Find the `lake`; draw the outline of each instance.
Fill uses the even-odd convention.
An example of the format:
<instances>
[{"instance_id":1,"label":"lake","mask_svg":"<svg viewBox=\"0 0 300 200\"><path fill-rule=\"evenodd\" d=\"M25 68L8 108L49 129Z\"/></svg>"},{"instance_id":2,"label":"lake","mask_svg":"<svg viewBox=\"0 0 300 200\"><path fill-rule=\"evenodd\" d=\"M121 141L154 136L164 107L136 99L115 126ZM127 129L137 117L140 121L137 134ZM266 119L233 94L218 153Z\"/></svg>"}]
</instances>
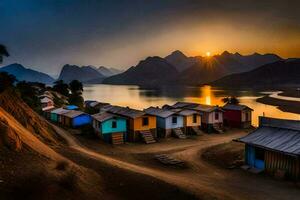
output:
<instances>
[{"instance_id":1,"label":"lake","mask_svg":"<svg viewBox=\"0 0 300 200\"><path fill-rule=\"evenodd\" d=\"M263 96L263 94L259 92L251 91L226 90L219 88L214 88L210 86L194 87L166 87L158 89L145 89L138 86L94 84L96 85L85 85L84 88L83 96L85 100L95 100L109 103L114 105L127 106L138 109L143 109L152 106L162 106L165 104L172 104L178 101L184 101L212 105L216 105L223 106L222 98L229 96L237 96L241 104L244 104L250 107L254 110L252 120L254 126L258 125L258 116L264 115L268 117L291 119L300 120L300 115L281 111L274 106L272 106L256 102L256 99Z\"/></svg>"}]
</instances>

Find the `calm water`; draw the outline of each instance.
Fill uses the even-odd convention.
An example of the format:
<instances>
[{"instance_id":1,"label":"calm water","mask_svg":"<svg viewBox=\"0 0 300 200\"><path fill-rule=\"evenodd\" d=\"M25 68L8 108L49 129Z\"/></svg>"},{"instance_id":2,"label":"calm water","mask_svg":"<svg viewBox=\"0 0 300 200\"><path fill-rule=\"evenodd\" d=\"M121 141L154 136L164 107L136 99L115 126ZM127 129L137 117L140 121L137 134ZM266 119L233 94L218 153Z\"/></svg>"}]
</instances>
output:
<instances>
[{"instance_id":1,"label":"calm water","mask_svg":"<svg viewBox=\"0 0 300 200\"><path fill-rule=\"evenodd\" d=\"M258 120L258 116L264 115L270 117L292 119L300 120L300 115L281 111L276 108L276 107L256 102L256 99L263 95L260 93L249 91L232 91L215 88L209 86L197 87L168 87L160 89L144 89L137 86L111 85L106 85L99 84L95 85L85 85L83 95L85 100L96 100L122 106L128 106L133 108L142 109L151 106L161 106L165 104L172 104L178 101L184 101L193 102L211 105L216 105L223 106L222 98L224 97L233 95L238 97L241 103L246 105L254 109L253 115L252 117L253 125L257 125Z\"/></svg>"}]
</instances>

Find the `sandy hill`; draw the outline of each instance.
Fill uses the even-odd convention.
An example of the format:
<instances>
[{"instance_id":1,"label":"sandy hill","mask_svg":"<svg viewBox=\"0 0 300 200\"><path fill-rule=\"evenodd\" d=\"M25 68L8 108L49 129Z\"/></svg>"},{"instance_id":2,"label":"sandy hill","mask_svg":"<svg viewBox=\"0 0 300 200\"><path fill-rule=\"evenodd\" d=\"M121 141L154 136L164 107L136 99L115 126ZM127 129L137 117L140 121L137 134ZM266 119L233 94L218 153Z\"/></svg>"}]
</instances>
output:
<instances>
[{"instance_id":1,"label":"sandy hill","mask_svg":"<svg viewBox=\"0 0 300 200\"><path fill-rule=\"evenodd\" d=\"M7 90L0 94L0 104L1 108L14 117L17 122L18 122L31 133L35 134L38 138L45 142L49 144L58 144L58 138L55 132L54 131L45 120L36 113L24 102L23 102L13 90Z\"/></svg>"}]
</instances>

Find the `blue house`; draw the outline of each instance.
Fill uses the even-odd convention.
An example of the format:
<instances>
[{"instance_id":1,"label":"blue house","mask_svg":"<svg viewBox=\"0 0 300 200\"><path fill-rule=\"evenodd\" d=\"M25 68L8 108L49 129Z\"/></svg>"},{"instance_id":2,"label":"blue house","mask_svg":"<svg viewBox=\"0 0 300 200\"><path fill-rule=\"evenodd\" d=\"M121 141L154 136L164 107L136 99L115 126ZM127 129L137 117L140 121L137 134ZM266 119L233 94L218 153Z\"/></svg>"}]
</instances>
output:
<instances>
[{"instance_id":1,"label":"blue house","mask_svg":"<svg viewBox=\"0 0 300 200\"><path fill-rule=\"evenodd\" d=\"M294 120L277 119L273 118L261 117L259 119L259 127L255 130L249 134L243 137L236 140L245 144L245 164L249 166L249 168L255 168L259 170L264 171L269 174L273 175L280 171L285 177L298 180L300 179L300 121Z\"/></svg>"},{"instance_id":2,"label":"blue house","mask_svg":"<svg viewBox=\"0 0 300 200\"><path fill-rule=\"evenodd\" d=\"M126 130L127 132L127 126L126 119L122 117L110 113L104 112L103 113L99 113L94 115L92 115L93 121L93 127L95 131L105 142L115 144L123 144L126 140L127 142L127 135Z\"/></svg>"},{"instance_id":3,"label":"blue house","mask_svg":"<svg viewBox=\"0 0 300 200\"><path fill-rule=\"evenodd\" d=\"M172 132L176 137L178 133L182 135L184 135L182 131L183 131L184 125L184 117L181 115L179 115L175 112L168 110L163 109L156 107L150 107L146 109L145 108L144 112L150 115L156 116L156 121L157 131L158 137L163 138L168 137L172 135Z\"/></svg>"},{"instance_id":4,"label":"blue house","mask_svg":"<svg viewBox=\"0 0 300 200\"><path fill-rule=\"evenodd\" d=\"M86 125L91 124L92 120L91 116L90 115L83 112L74 110L69 110L71 111L61 114L61 123L66 126L75 128L78 127Z\"/></svg>"}]
</instances>

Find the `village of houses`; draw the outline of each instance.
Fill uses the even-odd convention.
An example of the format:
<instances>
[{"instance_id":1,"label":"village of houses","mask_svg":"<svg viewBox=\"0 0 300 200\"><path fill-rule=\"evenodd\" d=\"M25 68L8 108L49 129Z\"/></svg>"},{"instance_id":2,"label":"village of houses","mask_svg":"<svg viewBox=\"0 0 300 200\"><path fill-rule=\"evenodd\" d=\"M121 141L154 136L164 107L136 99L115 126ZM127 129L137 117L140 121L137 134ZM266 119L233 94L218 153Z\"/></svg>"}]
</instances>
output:
<instances>
[{"instance_id":1,"label":"village of houses","mask_svg":"<svg viewBox=\"0 0 300 200\"><path fill-rule=\"evenodd\" d=\"M252 109L244 105L236 104L226 104L222 107L185 102L178 102L172 105L165 105L161 107L150 107L143 110L139 110L126 107L117 106L106 103L90 100L85 102L85 107L94 110L96 114L90 114L80 111L77 106L72 105L68 105L62 108L55 108L50 95L45 94L41 96L44 117L53 123L67 129L76 129L88 125L92 126L95 134L98 138L111 147L130 144L146 145L150 146L156 143L164 143L166 138L173 138L178 145L183 141L189 138L202 137L205 135L224 135L229 134L231 130L239 130L247 133L239 137L235 138L231 141L244 145L244 159L240 169L257 174L264 172L271 177L278 176L294 180L299 180L300 174L300 125L299 121L260 117L258 127L252 127ZM156 155L156 159L165 165L181 164L181 160L163 155Z\"/></svg>"}]
</instances>

